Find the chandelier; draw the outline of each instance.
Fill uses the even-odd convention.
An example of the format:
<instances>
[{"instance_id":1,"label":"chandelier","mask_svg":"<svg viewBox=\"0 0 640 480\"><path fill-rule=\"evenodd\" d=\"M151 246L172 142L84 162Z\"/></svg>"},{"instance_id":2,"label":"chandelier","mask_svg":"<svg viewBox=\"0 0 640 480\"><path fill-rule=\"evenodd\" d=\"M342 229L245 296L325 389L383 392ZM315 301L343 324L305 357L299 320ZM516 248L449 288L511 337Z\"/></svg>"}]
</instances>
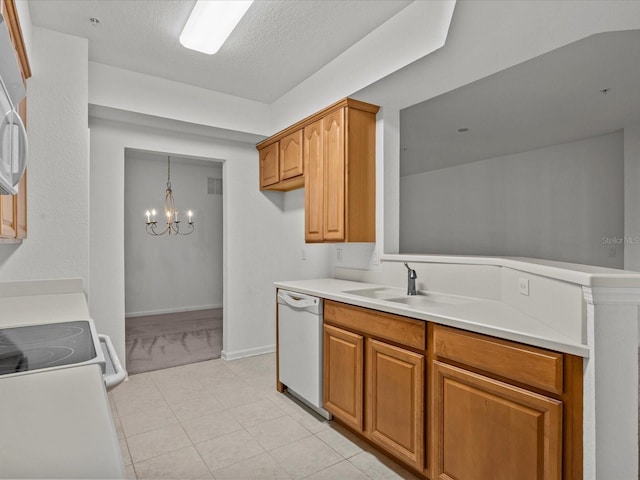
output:
<instances>
[{"instance_id":1,"label":"chandelier","mask_svg":"<svg viewBox=\"0 0 640 480\"><path fill-rule=\"evenodd\" d=\"M146 210L146 230L148 234L158 236L166 234L185 235L191 234L194 230L193 214L191 210L187 211L188 223L188 231L181 231L180 226L181 222L178 218L178 211L176 210L170 180L170 156L168 156L168 176L167 180L165 202L166 228L160 232L156 230L157 226L156 215L156 209Z\"/></svg>"}]
</instances>

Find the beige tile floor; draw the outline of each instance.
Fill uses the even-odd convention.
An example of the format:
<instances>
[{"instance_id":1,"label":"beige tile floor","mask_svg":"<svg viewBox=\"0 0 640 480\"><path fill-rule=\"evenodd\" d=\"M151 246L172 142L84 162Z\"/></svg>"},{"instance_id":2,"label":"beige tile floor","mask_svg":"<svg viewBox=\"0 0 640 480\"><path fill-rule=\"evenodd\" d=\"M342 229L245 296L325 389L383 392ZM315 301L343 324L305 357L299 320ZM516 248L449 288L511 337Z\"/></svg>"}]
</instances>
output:
<instances>
[{"instance_id":1,"label":"beige tile floor","mask_svg":"<svg viewBox=\"0 0 640 480\"><path fill-rule=\"evenodd\" d=\"M327 422L289 397L275 391L275 354L270 354L227 362L220 359L131 376L129 380L110 392L109 397L126 467L128 479L260 479L358 480L377 479L418 479L416 477L333 422Z\"/></svg>"}]
</instances>

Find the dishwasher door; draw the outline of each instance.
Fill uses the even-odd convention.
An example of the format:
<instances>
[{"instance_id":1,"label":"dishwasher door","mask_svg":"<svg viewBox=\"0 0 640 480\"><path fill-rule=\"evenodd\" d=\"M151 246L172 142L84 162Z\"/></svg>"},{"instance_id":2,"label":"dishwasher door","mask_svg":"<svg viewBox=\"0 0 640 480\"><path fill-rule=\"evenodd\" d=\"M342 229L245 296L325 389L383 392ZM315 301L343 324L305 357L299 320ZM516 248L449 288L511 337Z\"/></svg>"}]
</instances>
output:
<instances>
[{"instance_id":1,"label":"dishwasher door","mask_svg":"<svg viewBox=\"0 0 640 480\"><path fill-rule=\"evenodd\" d=\"M322 304L319 298L284 290L278 290L278 341L279 381L284 384L291 393L312 407L319 413L328 418L328 414L322 407Z\"/></svg>"}]
</instances>

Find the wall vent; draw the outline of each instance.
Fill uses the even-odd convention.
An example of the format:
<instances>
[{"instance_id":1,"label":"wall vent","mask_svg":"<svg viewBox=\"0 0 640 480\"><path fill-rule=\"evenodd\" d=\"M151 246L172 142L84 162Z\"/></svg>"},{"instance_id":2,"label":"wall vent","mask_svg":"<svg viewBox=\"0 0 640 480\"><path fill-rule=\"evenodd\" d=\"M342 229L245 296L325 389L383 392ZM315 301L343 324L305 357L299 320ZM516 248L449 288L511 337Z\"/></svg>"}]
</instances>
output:
<instances>
[{"instance_id":1,"label":"wall vent","mask_svg":"<svg viewBox=\"0 0 640 480\"><path fill-rule=\"evenodd\" d=\"M216 178L208 177L208 194L222 195L223 193L222 179Z\"/></svg>"}]
</instances>

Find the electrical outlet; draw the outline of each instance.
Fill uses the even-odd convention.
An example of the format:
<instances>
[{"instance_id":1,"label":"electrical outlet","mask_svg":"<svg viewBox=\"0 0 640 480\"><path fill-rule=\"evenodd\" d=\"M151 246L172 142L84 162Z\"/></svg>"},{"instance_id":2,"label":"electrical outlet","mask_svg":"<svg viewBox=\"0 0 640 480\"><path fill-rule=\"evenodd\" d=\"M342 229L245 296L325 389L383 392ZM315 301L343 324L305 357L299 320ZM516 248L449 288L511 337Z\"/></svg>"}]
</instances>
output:
<instances>
[{"instance_id":1,"label":"electrical outlet","mask_svg":"<svg viewBox=\"0 0 640 480\"><path fill-rule=\"evenodd\" d=\"M526 278L519 278L519 293L522 295L528 296L529 294L529 280Z\"/></svg>"},{"instance_id":2,"label":"electrical outlet","mask_svg":"<svg viewBox=\"0 0 640 480\"><path fill-rule=\"evenodd\" d=\"M380 264L380 260L379 256L378 251L377 249L374 249L372 253L371 260L371 265L376 266Z\"/></svg>"},{"instance_id":3,"label":"electrical outlet","mask_svg":"<svg viewBox=\"0 0 640 480\"><path fill-rule=\"evenodd\" d=\"M301 252L301 260L306 260L307 258L306 253L306 249L302 249Z\"/></svg>"},{"instance_id":4,"label":"electrical outlet","mask_svg":"<svg viewBox=\"0 0 640 480\"><path fill-rule=\"evenodd\" d=\"M342 263L343 257L343 253L342 248L336 248L336 259L337 263Z\"/></svg>"}]
</instances>

